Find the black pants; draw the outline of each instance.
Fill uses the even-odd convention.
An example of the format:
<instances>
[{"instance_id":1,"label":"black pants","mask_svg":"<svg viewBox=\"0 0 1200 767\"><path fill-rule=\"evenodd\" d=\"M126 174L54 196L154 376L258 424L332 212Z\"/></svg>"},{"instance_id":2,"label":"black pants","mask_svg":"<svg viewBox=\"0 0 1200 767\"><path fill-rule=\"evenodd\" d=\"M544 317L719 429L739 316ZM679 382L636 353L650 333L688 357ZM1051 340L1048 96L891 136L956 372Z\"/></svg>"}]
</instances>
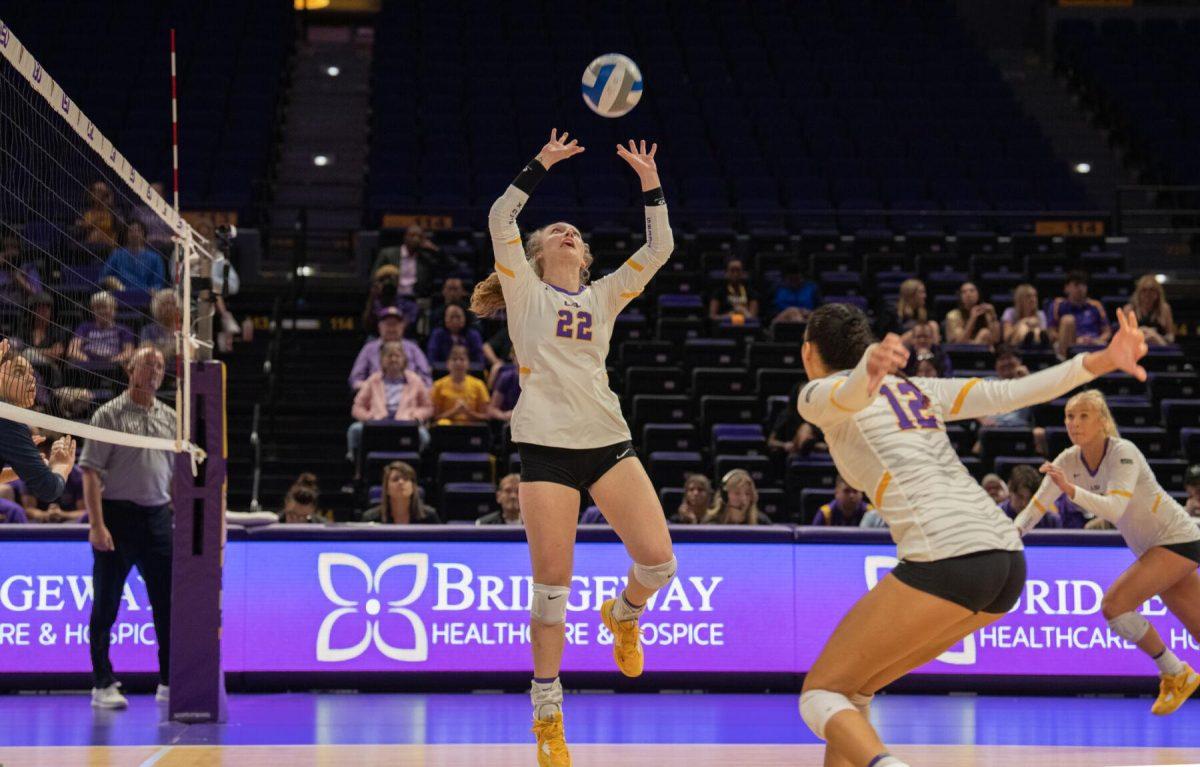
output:
<instances>
[{"instance_id":1,"label":"black pants","mask_svg":"<svg viewBox=\"0 0 1200 767\"><path fill-rule=\"evenodd\" d=\"M116 621L126 580L132 567L136 566L147 587L157 639L161 684L169 684L169 660L171 576L172 568L172 515L170 506L148 507L122 501L104 500L104 522L113 538L114 550L106 552L93 550L93 603L89 626L90 649L95 687L106 687L116 682L109 657L110 633Z\"/></svg>"}]
</instances>

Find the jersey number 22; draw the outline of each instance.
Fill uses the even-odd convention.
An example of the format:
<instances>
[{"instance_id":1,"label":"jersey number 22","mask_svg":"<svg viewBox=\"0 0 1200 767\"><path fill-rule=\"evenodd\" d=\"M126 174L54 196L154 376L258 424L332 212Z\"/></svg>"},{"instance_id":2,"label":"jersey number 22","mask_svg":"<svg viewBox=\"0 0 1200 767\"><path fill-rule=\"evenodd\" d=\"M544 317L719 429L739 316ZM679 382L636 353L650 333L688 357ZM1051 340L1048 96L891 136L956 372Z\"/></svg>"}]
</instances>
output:
<instances>
[{"instance_id":1,"label":"jersey number 22","mask_svg":"<svg viewBox=\"0 0 1200 767\"><path fill-rule=\"evenodd\" d=\"M592 317L590 313L581 311L575 312L564 309L558 311L558 320L555 334L559 337L588 341L592 340Z\"/></svg>"}]
</instances>

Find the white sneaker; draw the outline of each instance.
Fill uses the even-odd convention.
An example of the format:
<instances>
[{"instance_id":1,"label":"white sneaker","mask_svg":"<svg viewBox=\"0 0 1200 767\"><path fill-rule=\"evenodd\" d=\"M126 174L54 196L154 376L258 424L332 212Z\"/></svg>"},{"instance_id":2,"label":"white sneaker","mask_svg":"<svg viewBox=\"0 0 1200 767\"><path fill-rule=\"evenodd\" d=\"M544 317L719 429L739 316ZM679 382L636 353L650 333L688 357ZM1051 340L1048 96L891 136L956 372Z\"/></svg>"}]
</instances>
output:
<instances>
[{"instance_id":1,"label":"white sneaker","mask_svg":"<svg viewBox=\"0 0 1200 767\"><path fill-rule=\"evenodd\" d=\"M125 709L128 705L128 701L121 693L119 683L115 683L104 688L93 688L91 692L91 704L93 708L112 709Z\"/></svg>"},{"instance_id":2,"label":"white sneaker","mask_svg":"<svg viewBox=\"0 0 1200 767\"><path fill-rule=\"evenodd\" d=\"M155 700L159 702L169 702L169 687L166 685L159 684L156 689Z\"/></svg>"}]
</instances>

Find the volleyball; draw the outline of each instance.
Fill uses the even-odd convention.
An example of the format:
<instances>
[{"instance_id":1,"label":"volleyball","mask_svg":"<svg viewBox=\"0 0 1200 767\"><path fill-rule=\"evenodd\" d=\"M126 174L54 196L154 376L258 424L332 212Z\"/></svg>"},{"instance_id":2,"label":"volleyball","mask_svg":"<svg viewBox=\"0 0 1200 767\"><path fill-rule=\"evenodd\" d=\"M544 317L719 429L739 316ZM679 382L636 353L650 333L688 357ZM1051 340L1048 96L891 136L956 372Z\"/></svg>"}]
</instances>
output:
<instances>
[{"instance_id":1,"label":"volleyball","mask_svg":"<svg viewBox=\"0 0 1200 767\"><path fill-rule=\"evenodd\" d=\"M612 53L598 56L584 70L581 90L584 101L591 110L605 118L615 118L625 115L635 107L642 96L643 82L639 68L630 58L622 54Z\"/></svg>"}]
</instances>

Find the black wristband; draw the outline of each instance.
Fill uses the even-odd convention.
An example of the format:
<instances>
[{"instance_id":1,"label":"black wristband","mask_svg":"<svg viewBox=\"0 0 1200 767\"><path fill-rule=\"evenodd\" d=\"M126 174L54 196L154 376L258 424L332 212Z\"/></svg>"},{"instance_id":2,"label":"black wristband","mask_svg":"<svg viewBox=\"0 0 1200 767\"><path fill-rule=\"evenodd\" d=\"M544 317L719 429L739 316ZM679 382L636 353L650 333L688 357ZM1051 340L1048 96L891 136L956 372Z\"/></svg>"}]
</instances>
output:
<instances>
[{"instance_id":1,"label":"black wristband","mask_svg":"<svg viewBox=\"0 0 1200 767\"><path fill-rule=\"evenodd\" d=\"M653 206L665 205L665 197L661 187L657 187L653 189L643 192L644 206L648 207Z\"/></svg>"},{"instance_id":2,"label":"black wristband","mask_svg":"<svg viewBox=\"0 0 1200 767\"><path fill-rule=\"evenodd\" d=\"M512 185L529 195L546 174L547 170L539 160L535 158L529 162L512 183Z\"/></svg>"}]
</instances>

